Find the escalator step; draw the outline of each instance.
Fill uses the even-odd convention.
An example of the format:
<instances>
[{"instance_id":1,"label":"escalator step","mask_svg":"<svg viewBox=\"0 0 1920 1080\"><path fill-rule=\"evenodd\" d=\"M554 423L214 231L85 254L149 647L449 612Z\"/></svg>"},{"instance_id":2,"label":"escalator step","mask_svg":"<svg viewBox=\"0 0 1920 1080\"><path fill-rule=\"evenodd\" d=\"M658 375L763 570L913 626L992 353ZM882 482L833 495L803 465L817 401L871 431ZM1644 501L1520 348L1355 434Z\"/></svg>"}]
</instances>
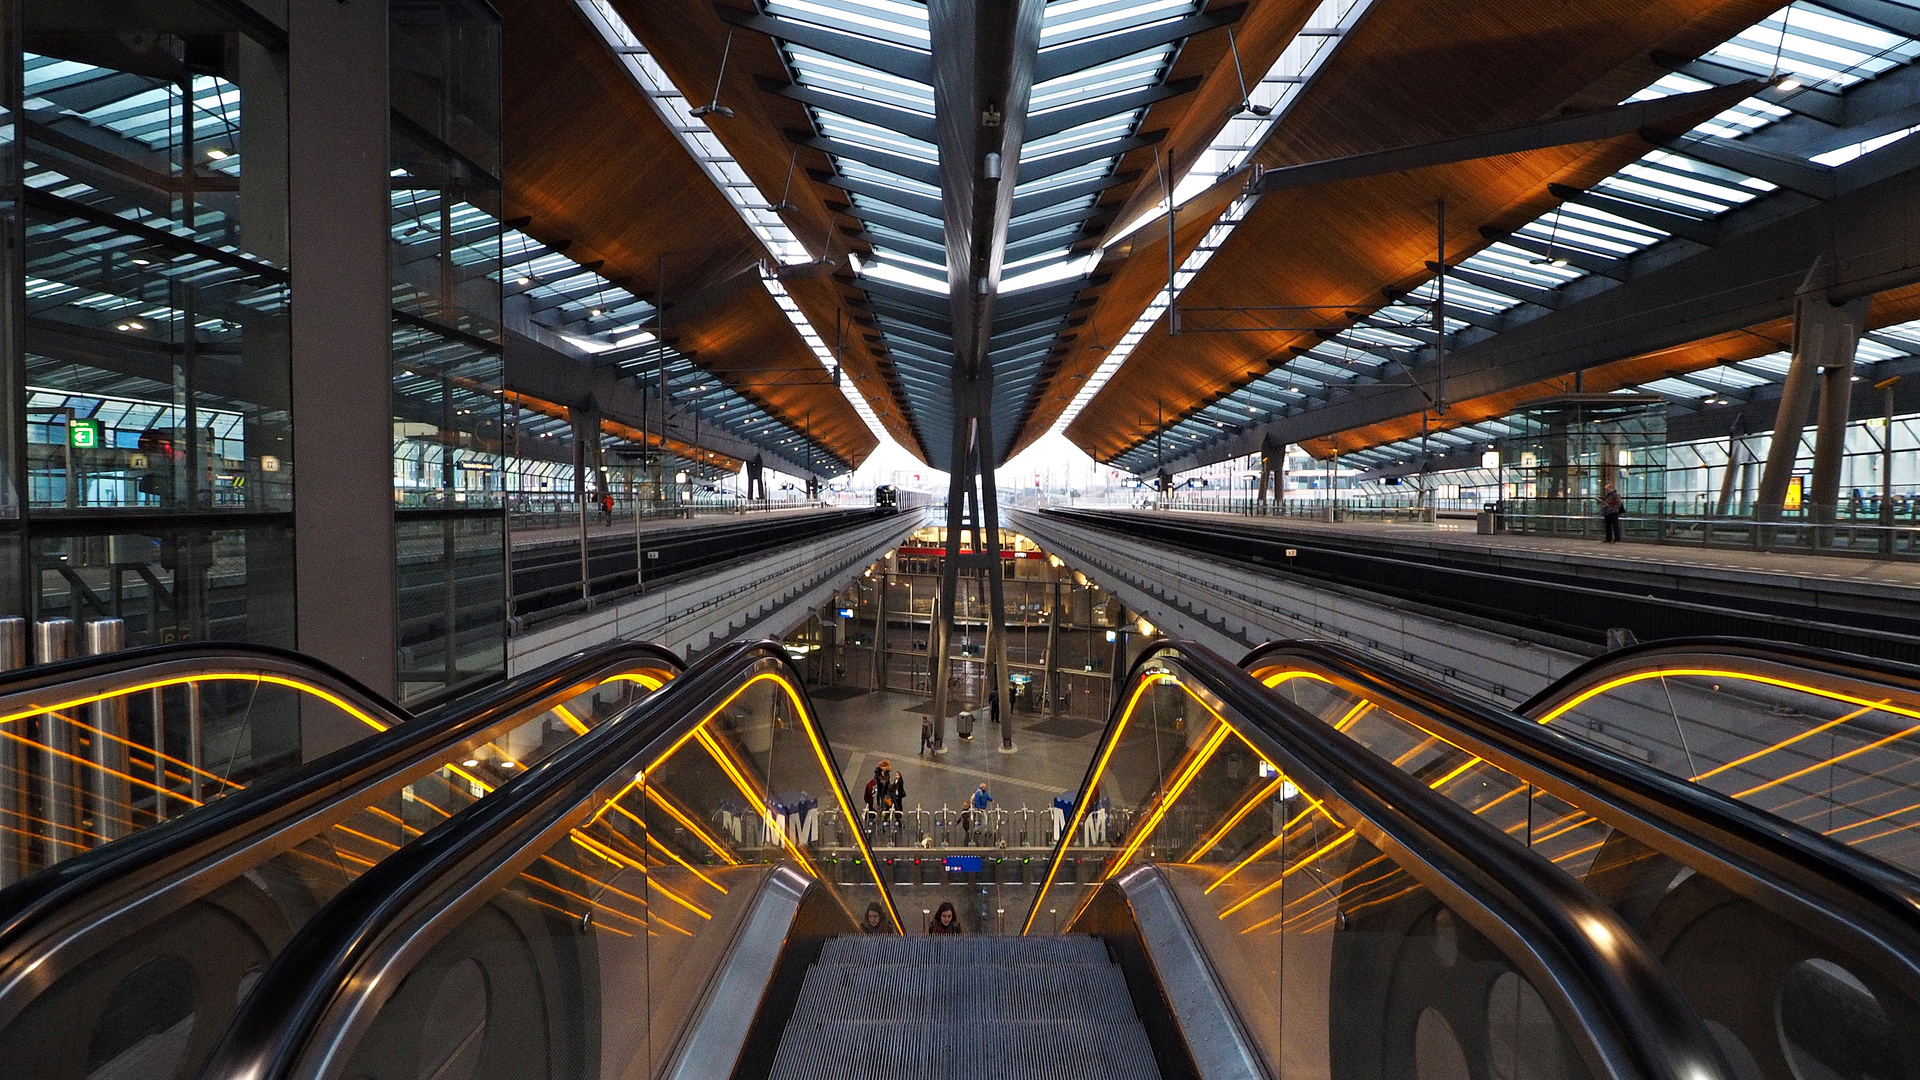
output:
<instances>
[{"instance_id":1,"label":"escalator step","mask_svg":"<svg viewBox=\"0 0 1920 1080\"><path fill-rule=\"evenodd\" d=\"M1158 1078L1154 1055L1118 967L1110 961L1103 943L1094 938L929 937L850 937L831 940L807 975L796 1010L785 1031L772 1071L773 1080L828 1078L890 1080L903 1075L932 1075L1055 1078Z\"/></svg>"}]
</instances>

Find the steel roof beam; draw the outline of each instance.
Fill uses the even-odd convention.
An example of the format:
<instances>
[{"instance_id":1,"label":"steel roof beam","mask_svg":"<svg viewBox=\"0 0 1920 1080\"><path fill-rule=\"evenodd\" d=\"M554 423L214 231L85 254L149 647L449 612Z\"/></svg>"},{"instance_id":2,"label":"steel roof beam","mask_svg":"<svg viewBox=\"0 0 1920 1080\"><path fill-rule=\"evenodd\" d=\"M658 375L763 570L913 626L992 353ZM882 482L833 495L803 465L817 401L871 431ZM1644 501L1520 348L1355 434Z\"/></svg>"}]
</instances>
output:
<instances>
[{"instance_id":1,"label":"steel roof beam","mask_svg":"<svg viewBox=\"0 0 1920 1080\"><path fill-rule=\"evenodd\" d=\"M758 77L756 83L762 91L887 130L929 143L935 140L934 120L931 116L846 95L825 91L802 85Z\"/></svg>"},{"instance_id":2,"label":"steel roof beam","mask_svg":"<svg viewBox=\"0 0 1920 1080\"><path fill-rule=\"evenodd\" d=\"M1758 200L1722 219L1716 247L1656 248L1620 265L1621 284L1565 298L1561 307L1473 340L1456 339L1448 359L1448 399L1459 401L1515 390L1610 362L1741 330L1791 313L1795 288L1818 259L1833 269L1829 297L1836 303L1920 282L1920 241L1912 241L1911 208L1920 204L1920 168L1873 180L1886 165L1869 156L1835 171L1842 186L1868 178L1829 202L1792 209L1802 198ZM1286 442L1300 442L1419 413L1431 407L1424 393L1433 375L1419 364L1415 383L1356 395L1261 426L1261 433Z\"/></svg>"},{"instance_id":3,"label":"steel roof beam","mask_svg":"<svg viewBox=\"0 0 1920 1080\"><path fill-rule=\"evenodd\" d=\"M1549 192L1562 200L1584 206L1706 246L1713 246L1717 237L1716 222L1691 217L1613 195L1556 184L1549 184Z\"/></svg>"},{"instance_id":4,"label":"steel roof beam","mask_svg":"<svg viewBox=\"0 0 1920 1080\"><path fill-rule=\"evenodd\" d=\"M1062 107L1033 115L1029 121L1026 137L1029 142L1034 141L1103 119L1128 114L1157 102L1192 92L1201 82L1200 77L1189 77L1139 89L1076 105Z\"/></svg>"},{"instance_id":5,"label":"steel roof beam","mask_svg":"<svg viewBox=\"0 0 1920 1080\"><path fill-rule=\"evenodd\" d=\"M1182 40L1199 33L1231 24L1245 12L1245 5L1241 4L1188 16L1167 22L1047 48L1039 54L1032 78L1033 83L1042 83Z\"/></svg>"},{"instance_id":6,"label":"steel roof beam","mask_svg":"<svg viewBox=\"0 0 1920 1080\"><path fill-rule=\"evenodd\" d=\"M715 5L713 10L723 20L735 26L762 34L775 39L927 85L933 82L933 58L925 52L868 38L852 36L804 22L741 11L722 5Z\"/></svg>"}]
</instances>

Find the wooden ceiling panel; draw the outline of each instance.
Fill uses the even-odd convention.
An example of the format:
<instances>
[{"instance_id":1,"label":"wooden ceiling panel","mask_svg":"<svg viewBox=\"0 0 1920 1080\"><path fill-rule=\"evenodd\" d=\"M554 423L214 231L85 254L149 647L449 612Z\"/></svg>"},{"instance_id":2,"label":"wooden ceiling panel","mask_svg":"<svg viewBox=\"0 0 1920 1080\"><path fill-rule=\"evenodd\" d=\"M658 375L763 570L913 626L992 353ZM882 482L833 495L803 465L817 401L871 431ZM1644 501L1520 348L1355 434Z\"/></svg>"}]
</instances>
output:
<instances>
[{"instance_id":1,"label":"wooden ceiling panel","mask_svg":"<svg viewBox=\"0 0 1920 1080\"><path fill-rule=\"evenodd\" d=\"M787 373L819 362L754 276L766 250L697 163L685 151L582 18L568 6L529 0L502 0L504 51L505 216L531 218L524 231L545 243L572 242L566 253L578 262L604 261L600 273L649 298L659 293L664 262L667 337L706 366L725 371L725 381L797 429L810 415L820 443L850 462L860 462L878 442L832 383L793 385Z\"/></svg>"},{"instance_id":2,"label":"wooden ceiling panel","mask_svg":"<svg viewBox=\"0 0 1920 1080\"><path fill-rule=\"evenodd\" d=\"M1671 348L1635 356L1584 371L1580 387L1587 392L1608 392L1677 375L1682 375L1790 349L1792 332L1791 320L1783 318ZM1445 416L1426 415L1429 432L1458 428L1510 414L1528 403L1573 391L1572 377L1537 382L1514 390L1451 404ZM1336 452L1347 454L1420 435L1422 415L1416 414L1300 444L1312 457L1325 458ZM1878 329L1920 318L1920 285L1877 294L1868 312L1867 328Z\"/></svg>"},{"instance_id":3,"label":"wooden ceiling panel","mask_svg":"<svg viewBox=\"0 0 1920 1080\"><path fill-rule=\"evenodd\" d=\"M1646 145L1637 135L1578 146L1536 151L1281 192L1265 196L1181 296L1182 308L1333 306L1343 311L1372 312L1390 303L1384 289L1408 291L1428 279L1436 245L1436 200L1447 200L1448 258L1454 262L1487 245L1480 228L1511 229L1551 207L1548 183L1584 187L1644 153ZM1099 459L1112 458L1154 427L1159 417L1176 418L1205 406L1236 385L1290 361L1293 348L1307 348L1321 340L1314 331L1167 334L1164 318L1152 328L1117 374L1067 428L1068 436ZM1311 322L1300 312L1283 316L1294 326ZM1327 312L1332 329L1347 324L1337 312Z\"/></svg>"},{"instance_id":4,"label":"wooden ceiling panel","mask_svg":"<svg viewBox=\"0 0 1920 1080\"><path fill-rule=\"evenodd\" d=\"M781 218L811 255L845 267L849 248L866 254L869 246L841 235L839 226L857 223L836 216L829 204L845 204L846 192L814 181L809 173L830 171L833 165L825 152L803 147L796 154L787 132L811 130L811 119L804 105L760 89L762 83L785 84L790 80L778 46L763 34L730 28L707 3L688 4L682 0L615 0L615 7L645 43L669 78L697 103L716 96L735 116L713 116L709 127L761 193L789 204ZM784 285L804 315L830 348L835 342L835 325L850 327L839 357L843 370L896 441L923 460L925 456L878 355L852 327L856 308L847 304L844 289L826 275L789 279ZM733 4L741 13L751 13L751 5ZM723 52L727 56L723 81L720 65Z\"/></svg>"},{"instance_id":5,"label":"wooden ceiling panel","mask_svg":"<svg viewBox=\"0 0 1920 1080\"><path fill-rule=\"evenodd\" d=\"M1432 141L1616 103L1659 76L1651 52L1697 55L1776 9L1776 0L1600 0L1583 4L1544 4L1534 0L1469 0L1445 5L1416 0L1379 0L1292 106L1253 160L1272 168ZM1185 292L1183 307L1345 302L1378 294L1382 287L1412 288L1425 278L1404 255L1421 250L1420 263L1431 258L1434 227L1404 209L1432 199L1415 189L1393 184L1376 191L1344 184L1345 194L1263 198ZM1217 398L1294 341L1274 335L1165 336L1163 319L1068 431L1071 438L1100 458L1116 453L1151 430L1156 401L1165 399L1169 421ZM1527 194L1503 170L1467 167L1456 180L1486 175L1493 189L1450 201L1451 262L1483 246L1479 225L1514 228L1554 205L1540 184ZM1533 161L1515 168L1531 176L1580 185L1551 172L1600 179L1591 169L1610 152L1582 162ZM1330 232L1298 220L1315 214L1348 216ZM1369 279L1354 272L1370 261L1377 275ZM1494 211L1481 220L1467 207ZM1641 143L1619 165L1647 149Z\"/></svg>"}]
</instances>

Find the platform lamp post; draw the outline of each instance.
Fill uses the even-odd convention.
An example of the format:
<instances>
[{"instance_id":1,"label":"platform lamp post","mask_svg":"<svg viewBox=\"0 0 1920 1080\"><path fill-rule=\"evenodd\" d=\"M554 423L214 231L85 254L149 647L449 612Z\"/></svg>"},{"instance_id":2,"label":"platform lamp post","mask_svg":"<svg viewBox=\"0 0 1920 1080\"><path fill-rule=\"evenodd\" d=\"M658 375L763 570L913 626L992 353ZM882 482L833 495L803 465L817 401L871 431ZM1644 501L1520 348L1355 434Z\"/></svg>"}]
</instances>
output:
<instances>
[{"instance_id":1,"label":"platform lamp post","mask_svg":"<svg viewBox=\"0 0 1920 1080\"><path fill-rule=\"evenodd\" d=\"M1883 529L1879 547L1883 554L1893 553L1893 536L1891 530L1894 520L1892 473L1895 405L1895 389L1902 377L1894 376L1874 384L1874 388L1884 393L1884 427L1881 443L1881 492L1879 522Z\"/></svg>"}]
</instances>

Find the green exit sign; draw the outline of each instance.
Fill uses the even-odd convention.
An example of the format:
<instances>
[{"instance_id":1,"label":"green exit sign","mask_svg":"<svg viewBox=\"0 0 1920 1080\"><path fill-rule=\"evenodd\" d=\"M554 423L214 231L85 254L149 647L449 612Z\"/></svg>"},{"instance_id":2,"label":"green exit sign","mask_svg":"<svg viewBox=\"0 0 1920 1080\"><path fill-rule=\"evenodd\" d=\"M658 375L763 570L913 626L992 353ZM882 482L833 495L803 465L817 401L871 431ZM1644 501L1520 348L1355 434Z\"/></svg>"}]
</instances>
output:
<instances>
[{"instance_id":1,"label":"green exit sign","mask_svg":"<svg viewBox=\"0 0 1920 1080\"><path fill-rule=\"evenodd\" d=\"M102 425L100 421L88 419L73 419L68 426L68 439L70 447L85 449L97 448L101 445Z\"/></svg>"}]
</instances>

